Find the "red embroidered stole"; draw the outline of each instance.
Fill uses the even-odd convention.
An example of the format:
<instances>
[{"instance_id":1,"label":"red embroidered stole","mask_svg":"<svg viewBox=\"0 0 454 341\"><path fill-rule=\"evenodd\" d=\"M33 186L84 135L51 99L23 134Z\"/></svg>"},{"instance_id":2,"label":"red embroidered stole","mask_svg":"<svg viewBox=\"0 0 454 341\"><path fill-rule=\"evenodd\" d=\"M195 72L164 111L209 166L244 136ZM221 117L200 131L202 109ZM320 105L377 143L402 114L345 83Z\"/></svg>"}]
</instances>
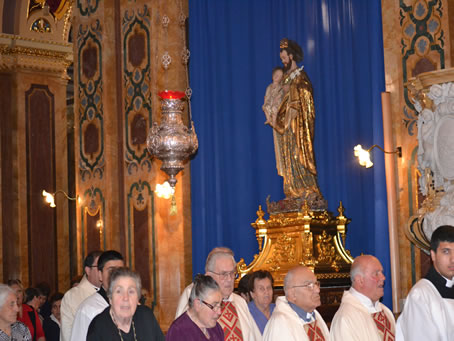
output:
<instances>
[{"instance_id":1,"label":"red embroidered stole","mask_svg":"<svg viewBox=\"0 0 454 341\"><path fill-rule=\"evenodd\" d=\"M394 336L395 332L394 327L389 320L383 311L371 314L376 325L381 337L383 341L394 341L395 337Z\"/></svg>"},{"instance_id":2,"label":"red embroidered stole","mask_svg":"<svg viewBox=\"0 0 454 341\"><path fill-rule=\"evenodd\" d=\"M308 336L310 341L325 341L325 338L322 331L317 325L317 320L316 320L312 322L304 325L304 328Z\"/></svg>"},{"instance_id":3,"label":"red embroidered stole","mask_svg":"<svg viewBox=\"0 0 454 341\"><path fill-rule=\"evenodd\" d=\"M224 332L224 341L243 341L243 336L239 319L238 318L238 314L236 309L232 302L226 302L222 309L222 313L218 320L218 321L222 328Z\"/></svg>"}]
</instances>

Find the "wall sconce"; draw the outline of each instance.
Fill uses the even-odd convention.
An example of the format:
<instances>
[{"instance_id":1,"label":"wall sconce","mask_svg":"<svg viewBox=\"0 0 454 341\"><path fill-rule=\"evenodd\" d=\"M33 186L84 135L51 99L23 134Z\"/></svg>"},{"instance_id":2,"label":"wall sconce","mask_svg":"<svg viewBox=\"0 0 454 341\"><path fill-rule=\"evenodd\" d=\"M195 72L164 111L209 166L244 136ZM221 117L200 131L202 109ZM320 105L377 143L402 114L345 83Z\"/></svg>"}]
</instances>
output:
<instances>
[{"instance_id":1,"label":"wall sconce","mask_svg":"<svg viewBox=\"0 0 454 341\"><path fill-rule=\"evenodd\" d=\"M61 190L57 190L56 192L52 193L46 192L48 191L43 190L42 192L42 196L45 198L45 202L49 203L50 207L54 208L55 206L56 208L55 201L55 195L59 193L61 193L69 200L75 201L76 199L80 204L80 197L78 196L74 197L74 198L69 196L65 191Z\"/></svg>"},{"instance_id":2,"label":"wall sconce","mask_svg":"<svg viewBox=\"0 0 454 341\"><path fill-rule=\"evenodd\" d=\"M354 154L358 159L359 164L364 167L369 168L373 166L373 163L370 158L370 151L374 148L376 147L381 150L385 153L390 154L396 154L399 156L397 157L402 157L402 151L401 147L397 147L395 151L390 152L386 151L378 145L374 145L368 149L363 149L361 145L358 145L354 147Z\"/></svg>"}]
</instances>

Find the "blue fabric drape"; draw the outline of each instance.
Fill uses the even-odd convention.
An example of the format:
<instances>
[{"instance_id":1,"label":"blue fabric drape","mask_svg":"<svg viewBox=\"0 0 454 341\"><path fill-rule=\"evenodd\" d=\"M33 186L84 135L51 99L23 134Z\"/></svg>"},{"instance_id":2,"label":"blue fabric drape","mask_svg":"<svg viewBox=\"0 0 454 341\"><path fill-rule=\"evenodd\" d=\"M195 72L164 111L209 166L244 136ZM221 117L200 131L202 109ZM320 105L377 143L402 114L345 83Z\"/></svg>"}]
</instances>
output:
<instances>
[{"instance_id":1,"label":"blue fabric drape","mask_svg":"<svg viewBox=\"0 0 454 341\"><path fill-rule=\"evenodd\" d=\"M192 112L199 140L199 150L191 165L192 203L193 273L204 272L204 261L212 247L224 245L233 249L237 258L244 258L248 265L259 250L254 231L250 224L257 218L256 213L259 204L266 210L266 198L269 194L273 202L283 199L282 179L277 175L271 127L264 125L265 117L261 108L266 87L271 81L271 69L281 64L279 57L279 40L285 36L296 41L303 47L305 55L303 64L313 84L316 112L315 147L319 186L329 205L329 209L337 214L338 201L343 202L348 217L352 219L348 232L347 245L354 256L364 253L376 255L382 261L387 279L384 303L391 304L389 247L386 194L383 154L375 153L373 169L360 168L353 155L353 148L358 142L368 147L375 143L383 145L381 102L380 92L384 90L384 67L380 0L258 0L254 1L234 0L189 0L190 78L193 91Z\"/></svg>"}]
</instances>

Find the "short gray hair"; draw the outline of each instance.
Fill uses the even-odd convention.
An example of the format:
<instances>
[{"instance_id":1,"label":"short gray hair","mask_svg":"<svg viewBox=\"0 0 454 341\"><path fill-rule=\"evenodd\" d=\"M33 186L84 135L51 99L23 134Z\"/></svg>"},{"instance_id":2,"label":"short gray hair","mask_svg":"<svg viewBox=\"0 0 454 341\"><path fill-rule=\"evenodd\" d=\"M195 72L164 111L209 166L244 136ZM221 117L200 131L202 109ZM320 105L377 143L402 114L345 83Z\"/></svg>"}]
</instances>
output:
<instances>
[{"instance_id":1,"label":"short gray hair","mask_svg":"<svg viewBox=\"0 0 454 341\"><path fill-rule=\"evenodd\" d=\"M350 274L351 282L353 283L355 280L356 276L360 275L363 276L363 270L359 263L356 267L354 262L351 267Z\"/></svg>"},{"instance_id":2,"label":"short gray hair","mask_svg":"<svg viewBox=\"0 0 454 341\"><path fill-rule=\"evenodd\" d=\"M375 256L371 255L360 255L355 258L351 266L350 274L350 278L353 286L355 279L358 275L363 276L365 276L365 269L367 266L369 260L372 259L376 259L378 260Z\"/></svg>"},{"instance_id":3,"label":"short gray hair","mask_svg":"<svg viewBox=\"0 0 454 341\"><path fill-rule=\"evenodd\" d=\"M216 247L209 253L206 260L205 271L206 272L212 271L215 263L216 263L217 259L221 257L231 257L232 261L236 266L236 262L234 258L234 254L232 250L226 247Z\"/></svg>"},{"instance_id":4,"label":"short gray hair","mask_svg":"<svg viewBox=\"0 0 454 341\"><path fill-rule=\"evenodd\" d=\"M139 274L126 267L117 267L119 268L114 268L111 274L110 275L109 286L107 291L107 295L111 300L112 296L112 293L113 289L120 278L125 278L125 277L133 279L135 281L138 297L139 299L141 295L141 279Z\"/></svg>"},{"instance_id":5,"label":"short gray hair","mask_svg":"<svg viewBox=\"0 0 454 341\"><path fill-rule=\"evenodd\" d=\"M211 291L220 291L219 285L217 283L212 277L205 275L199 274L195 276L192 289L189 296L188 305L191 309L193 306L193 304L196 299L203 300L207 295Z\"/></svg>"},{"instance_id":6,"label":"short gray hair","mask_svg":"<svg viewBox=\"0 0 454 341\"><path fill-rule=\"evenodd\" d=\"M294 273L295 272L294 269L290 269L287 273L284 278L284 292L286 295L289 288L290 290L289 286L293 279Z\"/></svg>"},{"instance_id":7,"label":"short gray hair","mask_svg":"<svg viewBox=\"0 0 454 341\"><path fill-rule=\"evenodd\" d=\"M12 293L15 295L16 295L16 293L12 288L5 284L0 283L0 309L2 308L5 303L8 296Z\"/></svg>"}]
</instances>

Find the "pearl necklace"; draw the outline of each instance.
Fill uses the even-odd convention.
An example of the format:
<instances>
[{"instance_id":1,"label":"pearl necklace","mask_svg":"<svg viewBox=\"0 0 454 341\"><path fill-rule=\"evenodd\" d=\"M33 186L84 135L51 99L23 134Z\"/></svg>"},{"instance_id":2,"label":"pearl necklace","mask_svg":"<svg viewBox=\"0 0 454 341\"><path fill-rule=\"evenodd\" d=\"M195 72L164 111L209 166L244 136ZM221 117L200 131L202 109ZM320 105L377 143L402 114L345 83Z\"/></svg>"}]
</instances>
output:
<instances>
[{"instance_id":1,"label":"pearl necklace","mask_svg":"<svg viewBox=\"0 0 454 341\"><path fill-rule=\"evenodd\" d=\"M114 323L117 328L121 341L124 341L122 336L120 328L119 328L116 320L113 314L112 310L110 310L110 314ZM138 341L136 335L135 327L133 319L132 321L131 319L133 332L134 337L134 341Z\"/></svg>"}]
</instances>

